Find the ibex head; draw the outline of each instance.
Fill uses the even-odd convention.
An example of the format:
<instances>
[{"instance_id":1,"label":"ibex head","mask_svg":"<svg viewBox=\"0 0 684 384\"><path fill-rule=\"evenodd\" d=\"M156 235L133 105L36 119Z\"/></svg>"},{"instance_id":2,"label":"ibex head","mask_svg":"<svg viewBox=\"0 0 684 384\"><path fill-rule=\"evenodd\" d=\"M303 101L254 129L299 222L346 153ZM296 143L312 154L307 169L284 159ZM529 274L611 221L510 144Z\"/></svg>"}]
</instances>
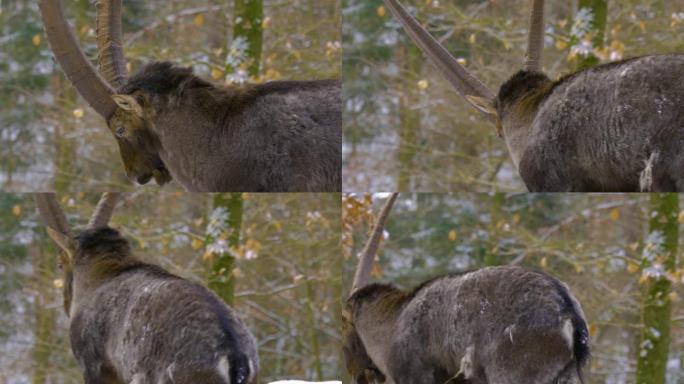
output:
<instances>
[{"instance_id":1,"label":"ibex head","mask_svg":"<svg viewBox=\"0 0 684 384\"><path fill-rule=\"evenodd\" d=\"M343 312L343 326L342 330L343 342L343 351L347 370L357 384L363 384L382 383L386 381L385 377L367 354L366 349L356 330L353 319L354 310L354 296L361 289L368 284L375 256L379 247L385 224L398 193L393 193L384 206L373 228L371 235L364 248L357 267L350 297L345 305Z\"/></svg>"},{"instance_id":2,"label":"ibex head","mask_svg":"<svg viewBox=\"0 0 684 384\"><path fill-rule=\"evenodd\" d=\"M57 60L72 83L87 102L101 115L106 119L110 130L118 144L127 175L131 179L141 184L146 184L152 177L160 185L167 183L172 177L158 154L160 148L159 139L149 128L152 110L148 106L146 96L140 93L119 93L115 89L120 88L126 83L127 73L122 44L121 13L121 0L97 0L97 30L98 56L101 74L92 66L81 49L65 18L62 0L43 0L39 4L46 31L46 35Z\"/></svg>"},{"instance_id":3,"label":"ibex head","mask_svg":"<svg viewBox=\"0 0 684 384\"><path fill-rule=\"evenodd\" d=\"M76 236L72 234L65 217L54 194L48 193L35 194L35 199L42 217L46 224L48 234L60 248L60 268L63 273L64 282L63 289L65 313L70 314L72 305L74 269L76 265L81 265L98 259L110 264L115 260L113 267L135 262L130 255L130 247L127 241L114 230L106 226L120 195L115 193L105 193L98 204L96 209L91 218L86 230ZM105 266L99 265L100 270ZM99 240L108 240L103 243Z\"/></svg>"},{"instance_id":4,"label":"ibex head","mask_svg":"<svg viewBox=\"0 0 684 384\"><path fill-rule=\"evenodd\" d=\"M355 383L360 384L384 383L386 379L369 357L361 340L354 326L351 313L351 307L348 302L343 312L342 326L343 348L343 352L346 366Z\"/></svg>"}]
</instances>

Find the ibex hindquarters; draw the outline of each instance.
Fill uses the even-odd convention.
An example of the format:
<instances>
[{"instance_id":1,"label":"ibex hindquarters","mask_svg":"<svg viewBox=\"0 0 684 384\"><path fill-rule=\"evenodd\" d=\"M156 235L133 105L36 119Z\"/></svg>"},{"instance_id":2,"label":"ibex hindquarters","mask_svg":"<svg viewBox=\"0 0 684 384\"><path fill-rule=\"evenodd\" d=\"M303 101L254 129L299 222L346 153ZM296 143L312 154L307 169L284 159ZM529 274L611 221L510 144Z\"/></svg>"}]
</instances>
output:
<instances>
[{"instance_id":1,"label":"ibex hindquarters","mask_svg":"<svg viewBox=\"0 0 684 384\"><path fill-rule=\"evenodd\" d=\"M129 262L124 266L108 260L94 265L92 258L79 264L77 258L74 294L76 299L71 309L70 335L73 352L84 372L86 384L104 383L137 384L149 383L160 384L188 384L195 383L220 384L253 383L258 367L258 360L254 339L234 312L205 288L170 274L158 267L138 262ZM97 252L113 251L108 257L124 254L113 241L120 235L108 227L79 235L82 249L87 238L98 239L92 246L97 248ZM111 277L92 287L99 274L107 274ZM86 268L91 272L87 280L80 277L80 268ZM113 268L119 270L111 276ZM110 239L108 244L102 239Z\"/></svg>"},{"instance_id":2,"label":"ibex hindquarters","mask_svg":"<svg viewBox=\"0 0 684 384\"><path fill-rule=\"evenodd\" d=\"M443 383L451 379L455 382L475 384L542 384L575 383L580 379L580 371L588 356L588 333L581 308L562 283L548 275L518 267L491 267L463 274L444 276L425 283L412 292L406 293L384 285L373 284L360 289L349 300L354 324L369 356L390 383L402 384Z\"/></svg>"},{"instance_id":3,"label":"ibex hindquarters","mask_svg":"<svg viewBox=\"0 0 684 384\"><path fill-rule=\"evenodd\" d=\"M684 55L668 55L648 56L602 66L580 72L560 81L542 103L532 125L519 168L520 174L530 191L667 191L684 190L684 152L684 75Z\"/></svg>"}]
</instances>

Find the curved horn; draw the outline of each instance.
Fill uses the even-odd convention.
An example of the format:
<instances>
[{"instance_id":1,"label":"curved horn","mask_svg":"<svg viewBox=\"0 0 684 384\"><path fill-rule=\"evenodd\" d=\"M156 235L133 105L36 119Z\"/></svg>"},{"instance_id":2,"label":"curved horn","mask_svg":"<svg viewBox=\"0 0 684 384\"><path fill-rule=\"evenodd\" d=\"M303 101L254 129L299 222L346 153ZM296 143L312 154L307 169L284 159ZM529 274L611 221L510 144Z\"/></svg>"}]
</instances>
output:
<instances>
[{"instance_id":1,"label":"curved horn","mask_svg":"<svg viewBox=\"0 0 684 384\"><path fill-rule=\"evenodd\" d=\"M524 68L527 71L541 72L542 57L544 42L544 0L534 0L533 6L530 19L530 28L528 34L528 44Z\"/></svg>"},{"instance_id":2,"label":"curved horn","mask_svg":"<svg viewBox=\"0 0 684 384\"><path fill-rule=\"evenodd\" d=\"M68 78L85 100L102 116L107 119L113 114L117 107L111 96L114 92L111 86L101 77L80 48L76 39L65 17L62 0L41 0L39 5L48 40L57 60Z\"/></svg>"},{"instance_id":3,"label":"curved horn","mask_svg":"<svg viewBox=\"0 0 684 384\"><path fill-rule=\"evenodd\" d=\"M106 227L113 213L113 211L121 196L121 193L106 192L102 195L86 228L92 229Z\"/></svg>"},{"instance_id":4,"label":"curved horn","mask_svg":"<svg viewBox=\"0 0 684 384\"><path fill-rule=\"evenodd\" d=\"M371 235L366 244L363 250L360 258L357 267L352 287L352 293L368 284L374 259L377 253L384 228L385 223L393 205L399 193L392 193L392 194L384 205L380 214L377 219L372 231Z\"/></svg>"},{"instance_id":5,"label":"curved horn","mask_svg":"<svg viewBox=\"0 0 684 384\"><path fill-rule=\"evenodd\" d=\"M471 74L463 67L456 60L434 37L413 18L399 2L395 0L384 0L385 4L400 22L405 30L414 42L430 59L437 67L442 74L471 105L477 108L480 112L484 114L477 105L467 98L467 96L474 96L489 100L494 100L495 94L483 83Z\"/></svg>"},{"instance_id":6,"label":"curved horn","mask_svg":"<svg viewBox=\"0 0 684 384\"><path fill-rule=\"evenodd\" d=\"M64 235L71 236L71 232L66 217L57 200L55 193L35 193L33 196L40 215L45 225L50 228Z\"/></svg>"},{"instance_id":7,"label":"curved horn","mask_svg":"<svg viewBox=\"0 0 684 384\"><path fill-rule=\"evenodd\" d=\"M121 19L122 7L121 0L98 0L96 4L96 31L98 51L98 60L100 72L105 79L114 87L118 89L125 83L127 76L126 62L123 49L122 38L122 26Z\"/></svg>"}]
</instances>

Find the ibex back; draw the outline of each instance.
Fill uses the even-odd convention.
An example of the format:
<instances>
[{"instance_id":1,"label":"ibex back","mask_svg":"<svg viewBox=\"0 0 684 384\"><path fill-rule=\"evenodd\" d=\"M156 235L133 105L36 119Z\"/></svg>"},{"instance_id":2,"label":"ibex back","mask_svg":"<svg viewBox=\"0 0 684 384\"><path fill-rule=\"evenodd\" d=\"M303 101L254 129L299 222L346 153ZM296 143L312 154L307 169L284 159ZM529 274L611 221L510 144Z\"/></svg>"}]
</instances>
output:
<instances>
[{"instance_id":1,"label":"ibex back","mask_svg":"<svg viewBox=\"0 0 684 384\"><path fill-rule=\"evenodd\" d=\"M408 293L388 284L370 284L356 291L346 303L347 329L345 337L347 345L352 345L357 337L365 348L366 356L356 350L356 355L347 359L369 359L375 365L365 369L380 372L374 377L384 377L387 383L416 384L452 383L484 384L562 384L579 382L582 368L588 356L588 332L580 306L561 282L547 275L531 270L518 267L492 267L464 273L447 275L426 282Z\"/></svg>"},{"instance_id":2,"label":"ibex back","mask_svg":"<svg viewBox=\"0 0 684 384\"><path fill-rule=\"evenodd\" d=\"M413 290L403 291L390 284L368 284L384 225L397 194L393 194L383 208L358 263L351 294L343 310L343 350L348 371L357 384L383 383L396 384L572 384L582 381L582 369L589 356L588 331L580 305L562 282L543 273L515 266L490 267L472 271L445 275L425 282Z\"/></svg>"},{"instance_id":3,"label":"ibex back","mask_svg":"<svg viewBox=\"0 0 684 384\"><path fill-rule=\"evenodd\" d=\"M70 316L70 340L73 353L82 370L86 384L195 384L255 384L259 365L255 340L235 312L206 288L171 274L157 266L141 262L132 255L129 242L115 230L105 226L107 220L93 220L93 226L74 237L69 234L62 213L54 209L57 205L53 195L39 195L35 197L48 225L48 232L66 255L64 292L65 308Z\"/></svg>"}]
</instances>

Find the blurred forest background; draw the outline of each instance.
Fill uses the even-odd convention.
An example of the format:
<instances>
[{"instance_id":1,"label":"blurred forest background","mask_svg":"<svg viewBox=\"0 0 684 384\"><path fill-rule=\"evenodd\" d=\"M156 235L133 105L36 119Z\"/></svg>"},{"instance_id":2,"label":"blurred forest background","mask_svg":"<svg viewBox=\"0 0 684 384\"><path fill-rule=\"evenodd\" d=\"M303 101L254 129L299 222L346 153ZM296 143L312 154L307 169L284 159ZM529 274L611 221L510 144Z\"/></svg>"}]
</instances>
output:
<instances>
[{"instance_id":1,"label":"blurred forest background","mask_svg":"<svg viewBox=\"0 0 684 384\"><path fill-rule=\"evenodd\" d=\"M197 73L218 82L264 81L279 79L312 79L339 78L341 63L340 25L341 21L340 1L336 0L184 0L159 1L125 0L123 12L124 47L130 71L134 72L143 65L153 60L168 60L183 65L192 65ZM0 5L0 189L6 191L24 191L53 190L61 192L124 190L133 187L126 177L116 144L102 118L89 107L66 79L54 58L46 42L36 0L1 0ZM84 50L94 62L96 54L95 30L95 6L90 0L64 0L67 15ZM163 189L179 190L180 186L175 183ZM148 189L156 190L157 186L150 182Z\"/></svg>"},{"instance_id":2,"label":"blurred forest background","mask_svg":"<svg viewBox=\"0 0 684 384\"><path fill-rule=\"evenodd\" d=\"M159 194L135 193L126 196L115 212L111 224L131 240L135 254L144 261L157 264L173 273L208 286L236 309L257 339L261 364L260 383L286 378L315 380L338 379L341 374L339 350L340 245L340 194L232 194L218 195L170 193ZM68 319L63 309L62 287L64 283L58 269L56 251L36 213L32 197L28 194L0 194L0 384L69 384L83 382L71 352L68 336ZM90 216L99 197L95 194L60 194L60 199L72 226L84 226Z\"/></svg>"},{"instance_id":3,"label":"blurred forest background","mask_svg":"<svg viewBox=\"0 0 684 384\"><path fill-rule=\"evenodd\" d=\"M493 125L483 121L478 112L463 100L412 42L380 0L345 0L343 11L343 64L345 115L344 144L344 191L522 191L524 187L509 157L504 141L498 138ZM552 79L597 64L646 54L684 52L684 2L664 0L547 0L544 70ZM521 69L526 46L531 0L400 0L456 58L494 91L517 70Z\"/></svg>"},{"instance_id":4,"label":"blurred forest background","mask_svg":"<svg viewBox=\"0 0 684 384\"><path fill-rule=\"evenodd\" d=\"M684 212L676 194L663 195L493 194L400 194L388 219L384 242L373 270L374 280L393 283L408 290L431 277L449 272L503 264L515 264L543 270L565 282L580 302L586 315L591 338L592 354L584 381L593 384L672 384L684 382L684 302L683 270L677 246L684 232ZM349 292L358 256L368 236L368 232L388 194L362 195L348 194L343 196L343 292Z\"/></svg>"}]
</instances>

